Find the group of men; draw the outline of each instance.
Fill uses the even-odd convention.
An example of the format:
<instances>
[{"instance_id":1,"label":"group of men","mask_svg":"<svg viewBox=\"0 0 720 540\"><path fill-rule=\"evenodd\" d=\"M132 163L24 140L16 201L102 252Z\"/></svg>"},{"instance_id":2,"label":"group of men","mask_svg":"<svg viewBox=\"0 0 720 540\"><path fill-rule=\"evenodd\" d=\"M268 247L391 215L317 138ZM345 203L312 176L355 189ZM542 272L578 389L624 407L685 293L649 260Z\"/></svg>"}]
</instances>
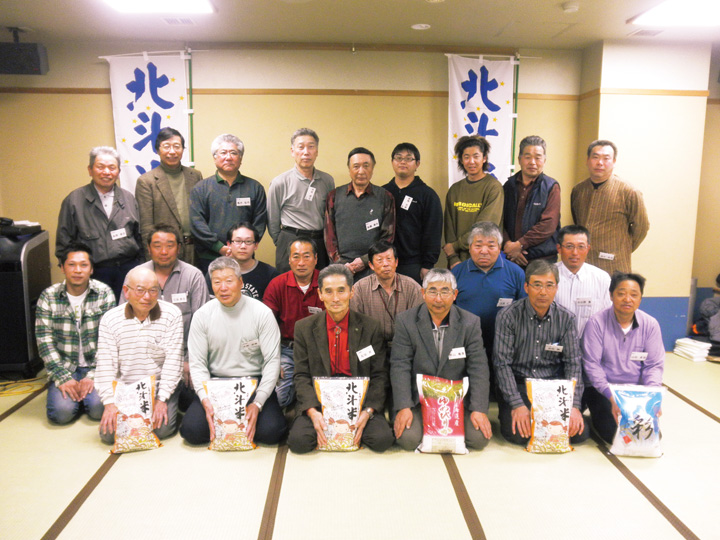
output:
<instances>
[{"instance_id":1,"label":"group of men","mask_svg":"<svg viewBox=\"0 0 720 540\"><path fill-rule=\"evenodd\" d=\"M465 430L468 447L482 449L493 435L487 413L492 390L498 402L501 434L512 443L527 443L530 427L525 378L573 378L577 383L569 434L576 443L589 435L581 413L586 401L599 434L606 438L616 412L607 384L617 382L661 384L663 351L658 323L638 309L645 280L630 271L630 255L647 233L648 225L641 195L612 174L617 150L610 141L594 141L587 150L590 178L572 190L573 215L577 224L560 228L560 185L544 173L546 146L541 137L526 137L519 146L520 171L502 185L487 172L490 146L483 137L462 137L455 146L459 167L467 176L448 190L444 220L439 196L416 175L421 156L414 145L402 142L390 153L395 177L383 187L371 183L376 159L370 150L358 146L348 154L349 183L336 189L332 176L315 169L319 140L315 132L304 127L293 134L290 148L296 166L271 181L267 199L261 183L239 173L245 146L235 135L220 135L210 145L217 171L208 178L181 164L185 143L180 133L165 127L155 141L161 165L138 178L135 198L116 184L121 161L113 148L97 147L89 154L91 183L70 193L61 206L56 251L66 281L46 289L38 303L36 330L39 347L49 372L48 417L54 423L68 423L84 410L100 421L101 439L112 441L117 410L113 402L112 381L130 382L155 374L158 392L152 425L161 439L179 431L189 444L206 444L213 436L213 409L201 384L212 377L256 377L259 385L247 410L247 438L272 445L286 436L293 452L308 452L324 441L325 424L312 382L314 376L369 376L364 408L355 421L355 441L381 452L397 441L402 448L415 449L423 433L415 376L419 373L455 380L467 376L470 381ZM275 267L254 258L266 227L276 247ZM441 249L446 253L450 270L435 268ZM290 429L283 411L295 404L295 418ZM611 283L609 270L622 269Z\"/></svg>"}]
</instances>

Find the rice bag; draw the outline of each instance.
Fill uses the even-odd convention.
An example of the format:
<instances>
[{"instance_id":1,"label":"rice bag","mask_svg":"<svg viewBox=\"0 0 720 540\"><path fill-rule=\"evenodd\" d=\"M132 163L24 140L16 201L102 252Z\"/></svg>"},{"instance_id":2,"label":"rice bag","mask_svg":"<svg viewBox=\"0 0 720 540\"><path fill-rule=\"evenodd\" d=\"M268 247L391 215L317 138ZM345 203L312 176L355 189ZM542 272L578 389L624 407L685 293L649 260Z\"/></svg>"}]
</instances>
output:
<instances>
[{"instance_id":1,"label":"rice bag","mask_svg":"<svg viewBox=\"0 0 720 540\"><path fill-rule=\"evenodd\" d=\"M318 449L324 451L353 451L359 449L359 445L354 445L355 423L362 409L365 396L369 382L369 377L313 377L316 394L322 406L322 414L326 425L325 436L328 442L324 445L319 445Z\"/></svg>"},{"instance_id":2,"label":"rice bag","mask_svg":"<svg viewBox=\"0 0 720 540\"><path fill-rule=\"evenodd\" d=\"M573 451L568 437L569 422L573 401L575 380L545 380L527 378L526 383L528 396L531 402L531 437L526 448L527 452L538 453L563 453Z\"/></svg>"},{"instance_id":3,"label":"rice bag","mask_svg":"<svg viewBox=\"0 0 720 540\"><path fill-rule=\"evenodd\" d=\"M114 445L110 453L121 453L158 448L162 445L152 429L152 416L154 408L155 388L155 376L148 376L134 383L127 384L117 381L113 381L114 397L114 402L118 410Z\"/></svg>"},{"instance_id":4,"label":"rice bag","mask_svg":"<svg viewBox=\"0 0 720 540\"><path fill-rule=\"evenodd\" d=\"M616 403L622 413L610 452L618 456L658 457L662 456L661 440L658 417L662 402L663 395L665 391L664 387L635 385L609 385Z\"/></svg>"},{"instance_id":5,"label":"rice bag","mask_svg":"<svg viewBox=\"0 0 720 540\"><path fill-rule=\"evenodd\" d=\"M418 393L422 411L423 423L423 437L417 450L424 453L447 453L464 454L468 453L465 443L464 418L464 410L463 399L466 394L469 382L467 376L461 381L454 381L426 375L417 374Z\"/></svg>"},{"instance_id":6,"label":"rice bag","mask_svg":"<svg viewBox=\"0 0 720 540\"><path fill-rule=\"evenodd\" d=\"M203 385L214 411L214 425L215 435L209 446L209 450L222 451L246 451L255 449L256 445L247 438L246 406L254 393L258 383L257 379L248 377L240 378L221 378L204 381Z\"/></svg>"}]
</instances>

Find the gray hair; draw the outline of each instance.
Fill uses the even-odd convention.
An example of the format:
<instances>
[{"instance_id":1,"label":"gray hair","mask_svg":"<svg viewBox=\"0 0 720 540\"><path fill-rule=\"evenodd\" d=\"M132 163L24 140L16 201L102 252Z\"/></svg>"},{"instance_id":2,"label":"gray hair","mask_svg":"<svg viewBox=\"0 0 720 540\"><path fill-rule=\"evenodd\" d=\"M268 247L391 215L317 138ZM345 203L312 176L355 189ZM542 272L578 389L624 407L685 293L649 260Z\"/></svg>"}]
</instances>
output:
<instances>
[{"instance_id":1,"label":"gray hair","mask_svg":"<svg viewBox=\"0 0 720 540\"><path fill-rule=\"evenodd\" d=\"M293 133L291 137L291 146L294 145L295 140L299 137L304 136L311 136L315 141L316 145L320 144L319 143L319 138L316 132L309 128L300 128Z\"/></svg>"},{"instance_id":2,"label":"gray hair","mask_svg":"<svg viewBox=\"0 0 720 540\"><path fill-rule=\"evenodd\" d=\"M331 264L319 272L318 279L318 289L322 291L324 279L333 275L340 275L344 276L349 287L353 287L354 278L352 272L343 264Z\"/></svg>"},{"instance_id":3,"label":"gray hair","mask_svg":"<svg viewBox=\"0 0 720 540\"><path fill-rule=\"evenodd\" d=\"M525 272L525 283L529 284L532 276L543 275L550 273L552 273L555 279L556 283L559 283L559 272L556 265L544 259L537 259L530 261Z\"/></svg>"},{"instance_id":4,"label":"gray hair","mask_svg":"<svg viewBox=\"0 0 720 540\"><path fill-rule=\"evenodd\" d=\"M225 256L221 256L212 261L209 266L208 271L209 276L212 278L213 272L226 269L232 269L238 279L242 279L242 275L240 266L235 260L230 257Z\"/></svg>"},{"instance_id":5,"label":"gray hair","mask_svg":"<svg viewBox=\"0 0 720 540\"><path fill-rule=\"evenodd\" d=\"M108 155L116 160L117 165L119 170L120 166L120 157L116 149L112 147L108 146L98 146L91 149L89 156L89 166L93 167L97 157L103 155Z\"/></svg>"},{"instance_id":6,"label":"gray hair","mask_svg":"<svg viewBox=\"0 0 720 540\"><path fill-rule=\"evenodd\" d=\"M499 228L495 223L487 221L475 223L468 236L468 245L472 244L477 236L480 236L490 238L495 238L499 246L502 246L502 242L503 238L502 233Z\"/></svg>"},{"instance_id":7,"label":"gray hair","mask_svg":"<svg viewBox=\"0 0 720 540\"><path fill-rule=\"evenodd\" d=\"M244 145L242 141L236 136L231 134L221 134L214 139L211 145L211 154L214 156L218 150L221 144L226 143L230 143L235 145L241 157L244 155Z\"/></svg>"},{"instance_id":8,"label":"gray hair","mask_svg":"<svg viewBox=\"0 0 720 540\"><path fill-rule=\"evenodd\" d=\"M519 155L523 155L522 154L524 150L527 146L538 146L542 147L544 156L546 153L546 142L540 136L532 135L533 136L528 136L522 139L519 146Z\"/></svg>"},{"instance_id":9,"label":"gray hair","mask_svg":"<svg viewBox=\"0 0 720 540\"><path fill-rule=\"evenodd\" d=\"M456 279L454 275L450 270L441 268L434 268L429 270L423 280L423 289L427 289L430 283L435 282L441 281L446 282L450 282L453 289L457 289L457 283Z\"/></svg>"}]
</instances>

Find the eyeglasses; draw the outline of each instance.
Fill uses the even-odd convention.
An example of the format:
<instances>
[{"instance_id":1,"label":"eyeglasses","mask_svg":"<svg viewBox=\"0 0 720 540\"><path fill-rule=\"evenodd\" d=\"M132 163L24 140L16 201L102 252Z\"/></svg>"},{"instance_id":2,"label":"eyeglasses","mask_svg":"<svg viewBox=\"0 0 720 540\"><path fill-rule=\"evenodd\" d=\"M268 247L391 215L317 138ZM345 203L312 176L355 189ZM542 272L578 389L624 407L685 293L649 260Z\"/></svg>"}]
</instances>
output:
<instances>
[{"instance_id":1,"label":"eyeglasses","mask_svg":"<svg viewBox=\"0 0 720 540\"><path fill-rule=\"evenodd\" d=\"M146 288L138 286L136 287L128 287L129 290L131 290L140 297L144 297L147 293L152 297L157 297L161 290L157 287Z\"/></svg>"},{"instance_id":2,"label":"eyeglasses","mask_svg":"<svg viewBox=\"0 0 720 540\"><path fill-rule=\"evenodd\" d=\"M238 247L244 244L249 246L254 244L257 243L253 240L245 239L247 240L232 240L230 243Z\"/></svg>"},{"instance_id":3,"label":"eyeglasses","mask_svg":"<svg viewBox=\"0 0 720 540\"><path fill-rule=\"evenodd\" d=\"M217 152L216 151L216 155L224 158L225 157L229 156L233 158L235 158L239 157L240 153L238 151L234 150L221 150Z\"/></svg>"},{"instance_id":4,"label":"eyeglasses","mask_svg":"<svg viewBox=\"0 0 720 540\"><path fill-rule=\"evenodd\" d=\"M545 284L538 282L533 282L535 283L530 283L529 286L534 290L538 292L539 292L544 289L548 291L549 292L554 290L558 287L556 283L545 283Z\"/></svg>"},{"instance_id":5,"label":"eyeglasses","mask_svg":"<svg viewBox=\"0 0 720 540\"><path fill-rule=\"evenodd\" d=\"M588 249L588 245L582 244L577 245L573 244L562 244L563 248L569 251L584 251Z\"/></svg>"},{"instance_id":6,"label":"eyeglasses","mask_svg":"<svg viewBox=\"0 0 720 540\"><path fill-rule=\"evenodd\" d=\"M159 145L160 148L167 151L170 150L181 151L184 147L180 144L163 143Z\"/></svg>"},{"instance_id":7,"label":"eyeglasses","mask_svg":"<svg viewBox=\"0 0 720 540\"><path fill-rule=\"evenodd\" d=\"M400 163L410 163L416 161L415 157L407 157L395 156L394 155L393 160Z\"/></svg>"},{"instance_id":8,"label":"eyeglasses","mask_svg":"<svg viewBox=\"0 0 720 540\"><path fill-rule=\"evenodd\" d=\"M429 298L433 299L439 296L443 299L447 299L453 296L454 291L450 289L443 289L439 291L435 289L430 289L425 291L425 295Z\"/></svg>"}]
</instances>

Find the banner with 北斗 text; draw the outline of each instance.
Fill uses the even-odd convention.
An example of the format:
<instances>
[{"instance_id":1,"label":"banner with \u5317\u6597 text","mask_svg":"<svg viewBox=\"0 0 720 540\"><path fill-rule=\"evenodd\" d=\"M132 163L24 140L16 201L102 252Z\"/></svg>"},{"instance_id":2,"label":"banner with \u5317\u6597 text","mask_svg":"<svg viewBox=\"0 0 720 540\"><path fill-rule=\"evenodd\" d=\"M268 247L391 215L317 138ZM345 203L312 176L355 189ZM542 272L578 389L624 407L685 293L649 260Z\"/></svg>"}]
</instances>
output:
<instances>
[{"instance_id":1,"label":"banner with \u5317\u6597 text","mask_svg":"<svg viewBox=\"0 0 720 540\"><path fill-rule=\"evenodd\" d=\"M499 60L486 60L481 57L471 58L448 54L449 68L449 101L448 180L450 186L465 176L458 168L458 156L454 156L454 147L460 137L467 135L479 135L485 137L490 144L489 171L503 184L512 173L512 147L514 108L514 73L515 59Z\"/></svg>"}]
</instances>

